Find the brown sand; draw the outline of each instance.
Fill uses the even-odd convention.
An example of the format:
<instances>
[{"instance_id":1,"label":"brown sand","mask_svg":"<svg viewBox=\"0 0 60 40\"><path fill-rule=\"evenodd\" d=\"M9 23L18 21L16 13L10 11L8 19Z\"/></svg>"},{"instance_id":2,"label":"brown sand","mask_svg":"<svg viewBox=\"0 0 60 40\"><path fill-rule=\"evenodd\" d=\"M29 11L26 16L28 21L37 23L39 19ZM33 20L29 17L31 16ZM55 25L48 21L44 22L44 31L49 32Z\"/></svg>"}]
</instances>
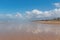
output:
<instances>
[{"instance_id":1,"label":"brown sand","mask_svg":"<svg viewBox=\"0 0 60 40\"><path fill-rule=\"evenodd\" d=\"M58 35L56 35L52 33L47 33L43 34L45 33L34 34L30 33L25 33L27 32L24 33L20 32L22 33L18 33L10 34L0 35L0 40L60 40L60 36Z\"/></svg>"},{"instance_id":2,"label":"brown sand","mask_svg":"<svg viewBox=\"0 0 60 40\"><path fill-rule=\"evenodd\" d=\"M23 31L22 30L18 32L9 32L8 34L6 31L5 33L0 33L0 40L60 40L60 34L51 33L52 32L44 33L43 31L42 33L33 34L35 33L27 32L23 30ZM51 22L47 22L47 21L39 21L39 23L44 23L44 22L51 23L51 22L54 23L54 22L51 21ZM57 21L56 21L57 22ZM22 32L21 32L22 31Z\"/></svg>"},{"instance_id":3,"label":"brown sand","mask_svg":"<svg viewBox=\"0 0 60 40\"><path fill-rule=\"evenodd\" d=\"M60 21L33 21L37 23L49 24L60 24Z\"/></svg>"}]
</instances>

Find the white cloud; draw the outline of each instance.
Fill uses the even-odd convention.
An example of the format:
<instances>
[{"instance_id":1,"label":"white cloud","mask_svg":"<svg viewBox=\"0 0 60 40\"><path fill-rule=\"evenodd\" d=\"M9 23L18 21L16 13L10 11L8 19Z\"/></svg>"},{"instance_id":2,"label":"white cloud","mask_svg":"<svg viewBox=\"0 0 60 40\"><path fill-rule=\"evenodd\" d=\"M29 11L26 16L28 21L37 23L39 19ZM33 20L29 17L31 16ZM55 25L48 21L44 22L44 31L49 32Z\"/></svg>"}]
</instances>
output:
<instances>
[{"instance_id":1,"label":"white cloud","mask_svg":"<svg viewBox=\"0 0 60 40\"><path fill-rule=\"evenodd\" d=\"M55 3L53 4L57 7L60 7L60 3Z\"/></svg>"},{"instance_id":2,"label":"white cloud","mask_svg":"<svg viewBox=\"0 0 60 40\"><path fill-rule=\"evenodd\" d=\"M35 9L31 11L26 11L26 17L29 19L36 18L40 17L41 14L43 14L43 12L39 10Z\"/></svg>"},{"instance_id":3,"label":"white cloud","mask_svg":"<svg viewBox=\"0 0 60 40\"><path fill-rule=\"evenodd\" d=\"M19 17L21 17L19 18L23 17L21 13L17 12L18 13L14 16Z\"/></svg>"},{"instance_id":4,"label":"white cloud","mask_svg":"<svg viewBox=\"0 0 60 40\"><path fill-rule=\"evenodd\" d=\"M29 15L25 15L28 17L33 18L41 18L42 19L46 17L49 18L60 17L60 8L58 8L51 10L47 11L43 11L35 9L31 11L28 11L27 14Z\"/></svg>"},{"instance_id":5,"label":"white cloud","mask_svg":"<svg viewBox=\"0 0 60 40\"><path fill-rule=\"evenodd\" d=\"M37 18L46 17L50 17L52 15L48 12L50 11L42 11L35 9L31 11L27 11L26 14L28 15L25 15L29 18Z\"/></svg>"},{"instance_id":6,"label":"white cloud","mask_svg":"<svg viewBox=\"0 0 60 40\"><path fill-rule=\"evenodd\" d=\"M32 19L30 20L34 19L38 19L37 18L41 19L45 18L43 19L48 18L60 17L60 9L60 3L55 3L53 4L57 7L59 7L59 8L56 8L52 10L47 11L49 10L45 11L47 10L43 11L36 9L34 9L30 11L25 11L25 13L22 13L18 12L14 14L0 14L0 18L3 17L3 18L8 17L9 18L13 18L26 19L30 19L28 20Z\"/></svg>"},{"instance_id":7,"label":"white cloud","mask_svg":"<svg viewBox=\"0 0 60 40\"><path fill-rule=\"evenodd\" d=\"M44 17L48 17L52 16L50 12L48 11L44 11L44 15L43 13Z\"/></svg>"},{"instance_id":8,"label":"white cloud","mask_svg":"<svg viewBox=\"0 0 60 40\"><path fill-rule=\"evenodd\" d=\"M14 14L8 14L10 13L6 14L0 14L0 18L22 18L23 17L21 13L18 12Z\"/></svg>"},{"instance_id":9,"label":"white cloud","mask_svg":"<svg viewBox=\"0 0 60 40\"><path fill-rule=\"evenodd\" d=\"M36 14L40 14L43 13L43 12L36 9L32 10L32 13Z\"/></svg>"},{"instance_id":10,"label":"white cloud","mask_svg":"<svg viewBox=\"0 0 60 40\"><path fill-rule=\"evenodd\" d=\"M26 19L35 19L33 18L37 19L36 18L42 19L46 17L49 18L53 17L51 18L56 17L60 17L60 8L55 8L57 9L47 11L43 11L36 9L29 11L27 11L23 14L18 12L14 14L0 14L0 19L1 17L6 18L13 18Z\"/></svg>"},{"instance_id":11,"label":"white cloud","mask_svg":"<svg viewBox=\"0 0 60 40\"><path fill-rule=\"evenodd\" d=\"M30 11L26 11L26 14L29 15L32 13Z\"/></svg>"},{"instance_id":12,"label":"white cloud","mask_svg":"<svg viewBox=\"0 0 60 40\"><path fill-rule=\"evenodd\" d=\"M7 14L4 16L11 18L14 16L11 14Z\"/></svg>"}]
</instances>

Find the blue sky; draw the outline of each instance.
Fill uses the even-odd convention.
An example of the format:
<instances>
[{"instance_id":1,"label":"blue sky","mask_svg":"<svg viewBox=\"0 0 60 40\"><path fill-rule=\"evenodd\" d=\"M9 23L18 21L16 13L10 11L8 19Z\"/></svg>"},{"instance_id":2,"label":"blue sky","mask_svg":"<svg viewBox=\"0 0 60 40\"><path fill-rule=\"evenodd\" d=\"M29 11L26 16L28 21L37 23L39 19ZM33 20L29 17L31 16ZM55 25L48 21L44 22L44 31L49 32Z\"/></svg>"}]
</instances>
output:
<instances>
[{"instance_id":1,"label":"blue sky","mask_svg":"<svg viewBox=\"0 0 60 40\"><path fill-rule=\"evenodd\" d=\"M56 8L52 5L52 4L56 2L60 2L60 0L0 0L0 12L4 13L7 12L14 12L18 11L23 12L27 10L37 9L42 10L48 10Z\"/></svg>"},{"instance_id":2,"label":"blue sky","mask_svg":"<svg viewBox=\"0 0 60 40\"><path fill-rule=\"evenodd\" d=\"M60 12L59 10L60 9L60 0L0 0L0 16L1 16L0 19L3 15L4 17L8 17L8 16L10 17L13 16L14 18L16 16L22 17L23 14L23 17L29 16L29 17L34 19L34 16L36 18L36 16L38 16L39 15L39 18L42 18L42 17L40 17L40 16L44 16L45 17L45 15L49 15L49 16L53 14L54 14L53 16L55 16L54 12L56 13L55 11L57 10L57 12L59 11ZM53 13L51 14L50 11ZM57 15L59 14L60 17L60 14L58 13ZM52 11L52 10L54 10ZM39 13L41 13L39 14ZM31 14L29 15L29 14ZM34 15L32 16L32 15ZM59 7L58 7L59 6ZM35 14L34 14L35 13ZM45 13L45 14L44 14ZM31 16L31 17L30 16Z\"/></svg>"}]
</instances>

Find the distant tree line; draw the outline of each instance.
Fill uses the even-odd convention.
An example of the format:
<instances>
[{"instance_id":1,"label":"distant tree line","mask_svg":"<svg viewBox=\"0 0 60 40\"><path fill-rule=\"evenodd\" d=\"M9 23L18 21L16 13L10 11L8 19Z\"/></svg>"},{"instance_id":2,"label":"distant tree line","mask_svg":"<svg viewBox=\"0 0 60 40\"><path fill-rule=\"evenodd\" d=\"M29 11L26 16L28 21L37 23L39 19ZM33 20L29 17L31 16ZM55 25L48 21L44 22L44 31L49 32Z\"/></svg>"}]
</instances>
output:
<instances>
[{"instance_id":1,"label":"distant tree line","mask_svg":"<svg viewBox=\"0 0 60 40\"><path fill-rule=\"evenodd\" d=\"M60 17L58 18L46 19L36 20L32 20L35 21L60 21Z\"/></svg>"},{"instance_id":2,"label":"distant tree line","mask_svg":"<svg viewBox=\"0 0 60 40\"><path fill-rule=\"evenodd\" d=\"M60 18L52 18L54 19L50 19L40 20L41 21L60 21Z\"/></svg>"},{"instance_id":3,"label":"distant tree line","mask_svg":"<svg viewBox=\"0 0 60 40\"><path fill-rule=\"evenodd\" d=\"M60 18L55 18L51 20L56 20L60 21Z\"/></svg>"}]
</instances>

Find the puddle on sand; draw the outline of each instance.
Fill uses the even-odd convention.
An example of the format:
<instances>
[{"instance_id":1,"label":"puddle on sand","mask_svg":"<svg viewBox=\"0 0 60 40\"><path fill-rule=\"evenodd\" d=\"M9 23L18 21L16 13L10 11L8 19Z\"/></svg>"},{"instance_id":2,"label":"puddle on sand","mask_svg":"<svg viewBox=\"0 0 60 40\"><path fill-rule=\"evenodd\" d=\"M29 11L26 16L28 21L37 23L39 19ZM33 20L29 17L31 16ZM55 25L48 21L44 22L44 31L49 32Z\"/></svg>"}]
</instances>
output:
<instances>
[{"instance_id":1,"label":"puddle on sand","mask_svg":"<svg viewBox=\"0 0 60 40\"><path fill-rule=\"evenodd\" d=\"M0 23L0 40L60 40L60 25L56 25L52 24L54 25L50 24L43 24L37 23L27 22L29 23L25 22L27 23Z\"/></svg>"}]
</instances>

